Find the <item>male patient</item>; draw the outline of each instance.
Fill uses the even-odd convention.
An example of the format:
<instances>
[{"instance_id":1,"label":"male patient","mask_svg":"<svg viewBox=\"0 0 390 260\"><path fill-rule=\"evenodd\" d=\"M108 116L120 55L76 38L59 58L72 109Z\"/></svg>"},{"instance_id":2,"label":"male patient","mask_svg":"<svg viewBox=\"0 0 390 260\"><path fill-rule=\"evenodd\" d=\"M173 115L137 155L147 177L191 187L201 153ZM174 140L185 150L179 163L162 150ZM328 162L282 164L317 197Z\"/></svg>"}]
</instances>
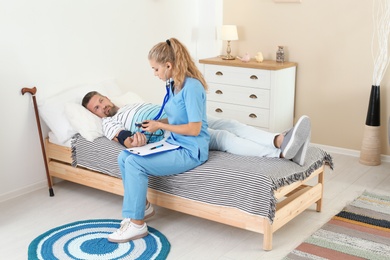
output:
<instances>
[{"instance_id":1,"label":"male patient","mask_svg":"<svg viewBox=\"0 0 390 260\"><path fill-rule=\"evenodd\" d=\"M210 150L216 150L223 151L240 155L281 158L289 159L302 166L304 164L307 148L310 141L311 130L310 119L306 116L302 116L292 129L280 134L267 132L241 123L235 120L218 118L208 115L208 121L210 137ZM161 106L148 103L143 103L129 104L120 108L111 102L109 98L95 91L91 91L85 95L82 101L82 105L98 117L102 118L102 126L104 135L109 139L116 141L128 148L133 147L142 146L148 143L159 141L164 138L164 131L160 129L154 133L150 133L143 130L147 128L148 123L159 113ZM164 113L158 121L168 123Z\"/></svg>"}]
</instances>

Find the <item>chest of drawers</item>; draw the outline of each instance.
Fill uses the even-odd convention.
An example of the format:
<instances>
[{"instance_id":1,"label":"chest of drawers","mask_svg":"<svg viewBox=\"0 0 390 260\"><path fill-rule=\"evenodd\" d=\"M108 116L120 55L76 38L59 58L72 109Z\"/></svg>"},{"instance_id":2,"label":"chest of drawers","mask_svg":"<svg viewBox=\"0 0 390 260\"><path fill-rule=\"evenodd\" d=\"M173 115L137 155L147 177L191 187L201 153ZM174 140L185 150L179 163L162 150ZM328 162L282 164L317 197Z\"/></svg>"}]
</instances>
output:
<instances>
[{"instance_id":1,"label":"chest of drawers","mask_svg":"<svg viewBox=\"0 0 390 260\"><path fill-rule=\"evenodd\" d=\"M215 58L203 59L198 62L203 66L203 71L206 81L209 86L207 101L207 110L208 114L223 118L228 118L235 119L243 123L257 127L270 132L281 132L291 128L293 124L295 89L296 63L291 62L277 63L274 61L265 61L258 63L253 60L244 63L239 60L225 60L218 57Z\"/></svg>"}]
</instances>

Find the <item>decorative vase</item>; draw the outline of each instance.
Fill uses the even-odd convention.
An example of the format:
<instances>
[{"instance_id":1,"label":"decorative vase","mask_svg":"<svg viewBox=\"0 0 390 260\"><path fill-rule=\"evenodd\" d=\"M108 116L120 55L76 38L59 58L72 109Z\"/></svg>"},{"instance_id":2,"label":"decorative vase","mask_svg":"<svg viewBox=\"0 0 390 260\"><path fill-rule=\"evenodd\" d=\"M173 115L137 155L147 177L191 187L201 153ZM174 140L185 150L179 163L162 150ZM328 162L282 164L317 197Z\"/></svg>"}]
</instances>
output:
<instances>
[{"instance_id":1,"label":"decorative vase","mask_svg":"<svg viewBox=\"0 0 390 260\"><path fill-rule=\"evenodd\" d=\"M285 58L284 51L284 47L282 46L278 46L278 49L276 53L276 62L278 62L283 63Z\"/></svg>"},{"instance_id":2,"label":"decorative vase","mask_svg":"<svg viewBox=\"0 0 390 260\"><path fill-rule=\"evenodd\" d=\"M375 166L381 164L381 155L380 132L380 86L373 85L371 90L368 109L361 150L360 158L359 162L366 165Z\"/></svg>"}]
</instances>

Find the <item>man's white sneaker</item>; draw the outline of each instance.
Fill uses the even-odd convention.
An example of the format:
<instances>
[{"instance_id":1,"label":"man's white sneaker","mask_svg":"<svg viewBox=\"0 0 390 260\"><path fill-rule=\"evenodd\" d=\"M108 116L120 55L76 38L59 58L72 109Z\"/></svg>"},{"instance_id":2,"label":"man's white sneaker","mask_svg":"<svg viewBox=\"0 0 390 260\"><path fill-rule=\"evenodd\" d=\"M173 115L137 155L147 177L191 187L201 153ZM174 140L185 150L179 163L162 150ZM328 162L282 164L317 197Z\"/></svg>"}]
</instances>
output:
<instances>
[{"instance_id":1,"label":"man's white sneaker","mask_svg":"<svg viewBox=\"0 0 390 260\"><path fill-rule=\"evenodd\" d=\"M123 243L138 239L144 237L148 235L148 231L146 223L145 222L141 228L136 227L131 221L129 218L127 218L121 221L120 228L108 236L108 240L111 242L119 243Z\"/></svg>"},{"instance_id":2,"label":"man's white sneaker","mask_svg":"<svg viewBox=\"0 0 390 260\"><path fill-rule=\"evenodd\" d=\"M288 159L292 159L298 152L307 140L310 135L311 131L310 117L306 116L302 116L293 128L287 132L282 143L281 148L282 154L284 158Z\"/></svg>"},{"instance_id":3,"label":"man's white sneaker","mask_svg":"<svg viewBox=\"0 0 390 260\"><path fill-rule=\"evenodd\" d=\"M305 162L306 154L308 146L310 142L310 134L307 139L302 146L298 151L296 155L292 158L292 161L300 165L301 166L303 166Z\"/></svg>"}]
</instances>

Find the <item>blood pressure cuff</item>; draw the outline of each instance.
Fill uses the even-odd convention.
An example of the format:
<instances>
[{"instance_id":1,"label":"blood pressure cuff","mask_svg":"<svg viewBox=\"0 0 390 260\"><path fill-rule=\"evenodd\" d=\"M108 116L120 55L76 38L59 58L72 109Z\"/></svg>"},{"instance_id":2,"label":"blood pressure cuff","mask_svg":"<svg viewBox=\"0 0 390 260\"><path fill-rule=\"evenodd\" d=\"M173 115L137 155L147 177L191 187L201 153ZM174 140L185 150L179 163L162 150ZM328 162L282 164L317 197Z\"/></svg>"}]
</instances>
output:
<instances>
[{"instance_id":1,"label":"blood pressure cuff","mask_svg":"<svg viewBox=\"0 0 390 260\"><path fill-rule=\"evenodd\" d=\"M117 137L118 142L124 146L125 146L124 142L128 137L132 136L132 133L130 131L126 130L122 130L122 132L121 130Z\"/></svg>"}]
</instances>

